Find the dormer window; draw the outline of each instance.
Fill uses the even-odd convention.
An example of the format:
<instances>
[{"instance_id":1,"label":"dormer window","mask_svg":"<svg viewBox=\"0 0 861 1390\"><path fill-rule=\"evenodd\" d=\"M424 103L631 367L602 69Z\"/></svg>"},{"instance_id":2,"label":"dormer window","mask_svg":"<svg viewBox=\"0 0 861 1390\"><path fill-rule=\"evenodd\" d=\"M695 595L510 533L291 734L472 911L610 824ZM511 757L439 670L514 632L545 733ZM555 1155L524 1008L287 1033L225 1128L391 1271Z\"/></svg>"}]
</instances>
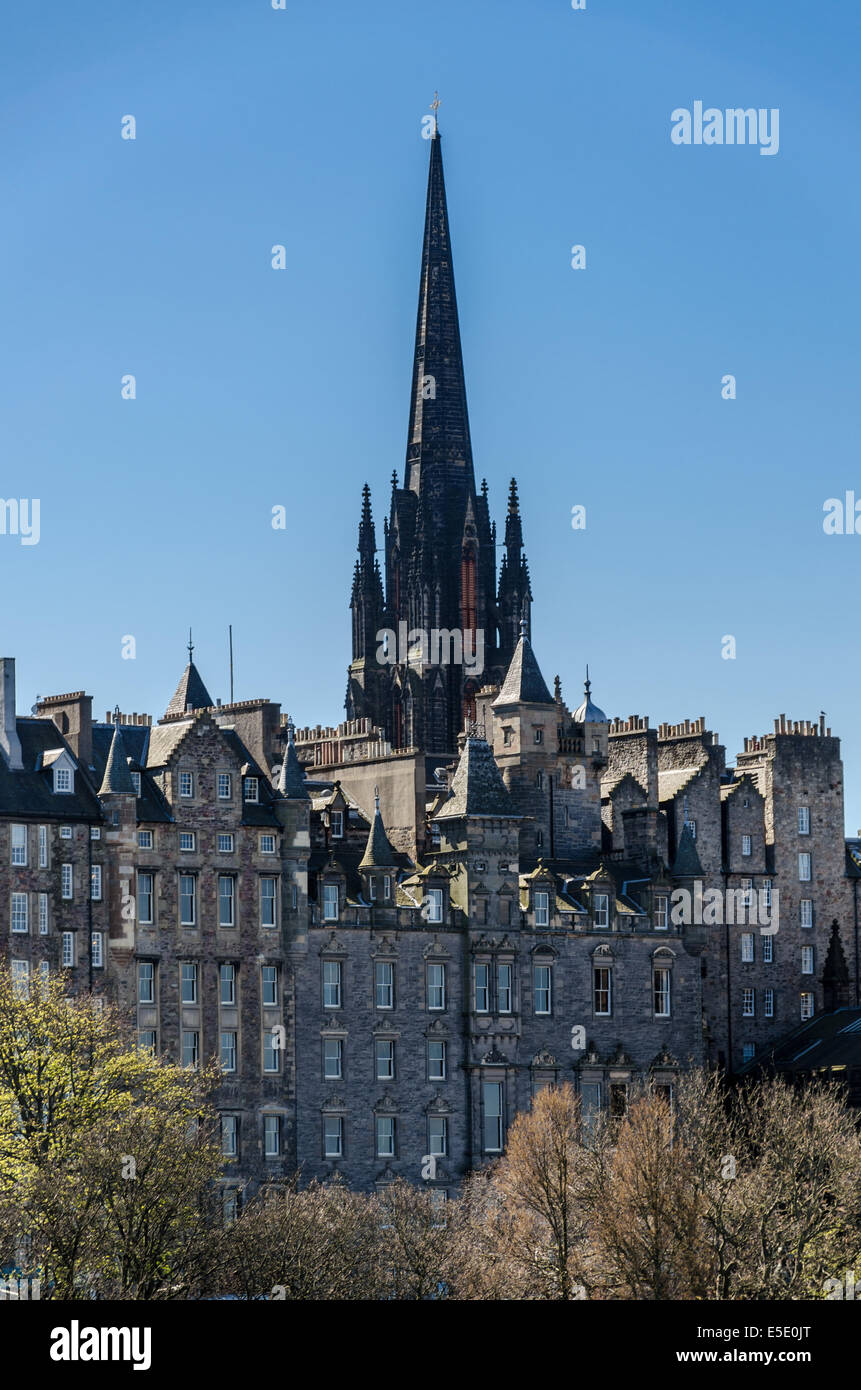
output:
<instances>
[{"instance_id":1,"label":"dormer window","mask_svg":"<svg viewBox=\"0 0 861 1390\"><path fill-rule=\"evenodd\" d=\"M68 794L72 793L73 787L72 772L68 767L60 766L54 768L53 779L53 789L55 793Z\"/></svg>"},{"instance_id":2,"label":"dormer window","mask_svg":"<svg viewBox=\"0 0 861 1390\"><path fill-rule=\"evenodd\" d=\"M535 926L547 926L549 923L549 892L540 890L535 892L534 900Z\"/></svg>"},{"instance_id":3,"label":"dormer window","mask_svg":"<svg viewBox=\"0 0 861 1390\"><path fill-rule=\"evenodd\" d=\"M431 825L431 844L433 849L439 849L441 841L441 832L438 823L434 822Z\"/></svg>"},{"instance_id":4,"label":"dormer window","mask_svg":"<svg viewBox=\"0 0 861 1390\"><path fill-rule=\"evenodd\" d=\"M594 923L596 927L605 928L609 926L609 895L605 893L595 893L593 901L594 915Z\"/></svg>"},{"instance_id":5,"label":"dormer window","mask_svg":"<svg viewBox=\"0 0 861 1390\"><path fill-rule=\"evenodd\" d=\"M253 803L257 803L259 799L258 794L258 777L246 777L244 780L244 798L246 802Z\"/></svg>"},{"instance_id":6,"label":"dormer window","mask_svg":"<svg viewBox=\"0 0 861 1390\"><path fill-rule=\"evenodd\" d=\"M333 838L343 838L344 830L343 826L344 822L344 817L343 810L332 810L331 815L331 833Z\"/></svg>"},{"instance_id":7,"label":"dormer window","mask_svg":"<svg viewBox=\"0 0 861 1390\"><path fill-rule=\"evenodd\" d=\"M339 895L337 883L328 883L323 885L323 921L334 921L338 920L339 908Z\"/></svg>"}]
</instances>

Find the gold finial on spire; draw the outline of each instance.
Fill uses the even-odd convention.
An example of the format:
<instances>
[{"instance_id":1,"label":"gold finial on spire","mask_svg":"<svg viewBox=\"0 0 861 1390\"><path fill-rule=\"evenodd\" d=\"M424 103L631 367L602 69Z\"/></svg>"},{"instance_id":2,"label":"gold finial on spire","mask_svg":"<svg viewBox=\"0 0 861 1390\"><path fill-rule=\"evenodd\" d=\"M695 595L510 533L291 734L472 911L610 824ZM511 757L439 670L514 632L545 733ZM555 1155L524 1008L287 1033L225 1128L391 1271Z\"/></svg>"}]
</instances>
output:
<instances>
[{"instance_id":1,"label":"gold finial on spire","mask_svg":"<svg viewBox=\"0 0 861 1390\"><path fill-rule=\"evenodd\" d=\"M438 110L441 104L437 91L435 89L434 99L430 104L430 108L434 114L434 132L438 134Z\"/></svg>"}]
</instances>

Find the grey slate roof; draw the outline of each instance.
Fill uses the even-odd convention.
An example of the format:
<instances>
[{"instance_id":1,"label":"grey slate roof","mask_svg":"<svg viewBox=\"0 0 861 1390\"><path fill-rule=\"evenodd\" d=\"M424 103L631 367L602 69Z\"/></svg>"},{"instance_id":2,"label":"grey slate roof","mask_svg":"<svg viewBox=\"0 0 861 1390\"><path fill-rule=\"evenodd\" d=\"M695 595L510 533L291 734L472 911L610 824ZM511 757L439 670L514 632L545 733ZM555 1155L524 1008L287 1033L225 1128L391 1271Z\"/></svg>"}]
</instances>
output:
<instances>
[{"instance_id":1,"label":"grey slate roof","mask_svg":"<svg viewBox=\"0 0 861 1390\"><path fill-rule=\"evenodd\" d=\"M4 758L0 754L0 815L35 816L63 820L102 820L103 814L94 790L65 740L51 719L19 717L15 722L21 746L23 767L16 771L10 770ZM54 793L52 773L41 770L45 753L64 748L75 763L74 791L70 793Z\"/></svg>"},{"instance_id":2,"label":"grey slate roof","mask_svg":"<svg viewBox=\"0 0 861 1390\"><path fill-rule=\"evenodd\" d=\"M680 837L672 872L673 877L690 878L701 876L703 872L696 846L689 824L685 823Z\"/></svg>"},{"instance_id":3,"label":"grey slate roof","mask_svg":"<svg viewBox=\"0 0 861 1390\"><path fill-rule=\"evenodd\" d=\"M292 799L309 800L309 795L305 783L305 773L297 754L295 746L292 720L288 724L288 740L278 779L278 791L285 798Z\"/></svg>"},{"instance_id":4,"label":"grey slate roof","mask_svg":"<svg viewBox=\"0 0 861 1390\"><path fill-rule=\"evenodd\" d=\"M493 701L493 707L522 703L551 705L555 703L545 682L527 637L523 634L519 641L499 693Z\"/></svg>"},{"instance_id":5,"label":"grey slate roof","mask_svg":"<svg viewBox=\"0 0 861 1390\"><path fill-rule=\"evenodd\" d=\"M124 743L120 724L116 723L114 730L110 750L99 792L100 797L109 794L127 794L136 795L129 771Z\"/></svg>"},{"instance_id":6,"label":"grey slate roof","mask_svg":"<svg viewBox=\"0 0 861 1390\"><path fill-rule=\"evenodd\" d=\"M397 861L397 857L388 839L380 810L379 797L375 795L375 811L363 857L359 864L360 869L385 868L393 868Z\"/></svg>"},{"instance_id":7,"label":"grey slate roof","mask_svg":"<svg viewBox=\"0 0 861 1390\"><path fill-rule=\"evenodd\" d=\"M190 661L184 671L177 688L165 712L166 715L180 715L185 713L189 705L194 709L209 708L215 703L210 696L194 663Z\"/></svg>"},{"instance_id":8,"label":"grey slate roof","mask_svg":"<svg viewBox=\"0 0 861 1390\"><path fill-rule=\"evenodd\" d=\"M452 784L451 795L434 819L452 819L465 816L479 816L516 818L516 812L489 745L484 739L470 735L466 740Z\"/></svg>"}]
</instances>

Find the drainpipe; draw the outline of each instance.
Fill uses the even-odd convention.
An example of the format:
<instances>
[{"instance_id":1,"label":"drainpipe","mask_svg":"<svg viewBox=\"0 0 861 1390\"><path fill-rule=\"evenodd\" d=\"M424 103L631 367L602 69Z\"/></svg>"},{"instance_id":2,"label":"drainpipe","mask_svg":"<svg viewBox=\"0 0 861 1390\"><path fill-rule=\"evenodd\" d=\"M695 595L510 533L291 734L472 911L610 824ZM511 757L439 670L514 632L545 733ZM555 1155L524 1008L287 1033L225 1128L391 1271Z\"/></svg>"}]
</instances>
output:
<instances>
[{"instance_id":1,"label":"drainpipe","mask_svg":"<svg viewBox=\"0 0 861 1390\"><path fill-rule=\"evenodd\" d=\"M92 869L93 865L92 852L92 825L87 821L88 849L88 881L86 887L88 906L88 949L87 953L88 967L88 989L92 994L93 984L93 966L92 953L93 919L92 880Z\"/></svg>"}]
</instances>

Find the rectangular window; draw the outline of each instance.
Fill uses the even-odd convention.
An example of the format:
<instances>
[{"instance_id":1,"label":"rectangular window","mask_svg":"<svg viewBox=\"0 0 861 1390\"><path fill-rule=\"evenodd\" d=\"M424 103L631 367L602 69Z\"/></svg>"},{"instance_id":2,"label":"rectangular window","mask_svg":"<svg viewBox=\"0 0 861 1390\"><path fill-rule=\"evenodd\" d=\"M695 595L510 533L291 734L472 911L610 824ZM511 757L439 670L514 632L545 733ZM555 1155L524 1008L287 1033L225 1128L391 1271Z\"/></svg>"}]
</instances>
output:
<instances>
[{"instance_id":1,"label":"rectangular window","mask_svg":"<svg viewBox=\"0 0 861 1390\"><path fill-rule=\"evenodd\" d=\"M219 969L220 989L220 1002L222 1006L234 1006L236 1002L236 969L234 964L229 962L222 962Z\"/></svg>"},{"instance_id":2,"label":"rectangular window","mask_svg":"<svg viewBox=\"0 0 861 1390\"><path fill-rule=\"evenodd\" d=\"M593 900L594 912L594 922L596 927L601 928L607 928L609 925L609 895L602 893L596 893Z\"/></svg>"},{"instance_id":3,"label":"rectangular window","mask_svg":"<svg viewBox=\"0 0 861 1390\"><path fill-rule=\"evenodd\" d=\"M268 1158L275 1158L280 1156L281 1150L281 1115L266 1114L264 1118L264 1155Z\"/></svg>"},{"instance_id":4,"label":"rectangular window","mask_svg":"<svg viewBox=\"0 0 861 1390\"><path fill-rule=\"evenodd\" d=\"M54 793L71 793L72 789L72 776L71 771L67 768L55 768L54 773Z\"/></svg>"},{"instance_id":5,"label":"rectangular window","mask_svg":"<svg viewBox=\"0 0 861 1390\"><path fill-rule=\"evenodd\" d=\"M448 1125L447 1118L443 1116L430 1116L428 1124L429 1136L429 1155L436 1157L446 1157L448 1150Z\"/></svg>"},{"instance_id":6,"label":"rectangular window","mask_svg":"<svg viewBox=\"0 0 861 1390\"><path fill-rule=\"evenodd\" d=\"M278 967L274 965L264 965L261 970L262 978L262 1002L264 1007L274 1007L278 1005Z\"/></svg>"},{"instance_id":7,"label":"rectangular window","mask_svg":"<svg viewBox=\"0 0 861 1390\"><path fill-rule=\"evenodd\" d=\"M752 852L752 837L749 835L742 835L742 856L747 857L751 856Z\"/></svg>"},{"instance_id":8,"label":"rectangular window","mask_svg":"<svg viewBox=\"0 0 861 1390\"><path fill-rule=\"evenodd\" d=\"M49 931L49 898L47 893L41 893L38 895L39 935L47 935Z\"/></svg>"},{"instance_id":9,"label":"rectangular window","mask_svg":"<svg viewBox=\"0 0 861 1390\"><path fill-rule=\"evenodd\" d=\"M394 1005L394 965L390 962L375 962L375 1004L377 1009L392 1009Z\"/></svg>"},{"instance_id":10,"label":"rectangular window","mask_svg":"<svg viewBox=\"0 0 861 1390\"><path fill-rule=\"evenodd\" d=\"M387 875L383 877L383 895L385 902L391 899L391 877Z\"/></svg>"},{"instance_id":11,"label":"rectangular window","mask_svg":"<svg viewBox=\"0 0 861 1390\"><path fill-rule=\"evenodd\" d=\"M11 929L13 933L27 933L29 929L29 899L27 893L13 892L11 896Z\"/></svg>"},{"instance_id":12,"label":"rectangular window","mask_svg":"<svg viewBox=\"0 0 861 1390\"><path fill-rule=\"evenodd\" d=\"M547 965L534 965L533 971L534 1014L539 1015L550 1015L552 1003L551 974L551 967Z\"/></svg>"},{"instance_id":13,"label":"rectangular window","mask_svg":"<svg viewBox=\"0 0 861 1390\"><path fill-rule=\"evenodd\" d=\"M443 890L433 888L428 890L426 895L427 917L428 922L433 923L438 923L443 921L443 909L444 905Z\"/></svg>"},{"instance_id":14,"label":"rectangular window","mask_svg":"<svg viewBox=\"0 0 861 1390\"><path fill-rule=\"evenodd\" d=\"M769 988L764 991L763 999L764 1001L764 1013L765 1017L770 1018L774 1017L774 990Z\"/></svg>"},{"instance_id":15,"label":"rectangular window","mask_svg":"<svg viewBox=\"0 0 861 1390\"><path fill-rule=\"evenodd\" d=\"M503 1143L502 1082L485 1082L482 1087L483 1097L483 1125L484 1151L489 1153L502 1151Z\"/></svg>"},{"instance_id":16,"label":"rectangular window","mask_svg":"<svg viewBox=\"0 0 861 1390\"><path fill-rule=\"evenodd\" d=\"M814 996L812 992L802 992L800 998L800 1014L803 1021L813 1017L814 1009Z\"/></svg>"},{"instance_id":17,"label":"rectangular window","mask_svg":"<svg viewBox=\"0 0 861 1390\"><path fill-rule=\"evenodd\" d=\"M752 1061L755 1055L755 1044L751 1042L747 1042L743 1044L743 1062L746 1063Z\"/></svg>"},{"instance_id":18,"label":"rectangular window","mask_svg":"<svg viewBox=\"0 0 861 1390\"><path fill-rule=\"evenodd\" d=\"M263 1036L263 1069L265 1073L280 1073L280 1045L276 1040L279 1035L273 1030L266 1030Z\"/></svg>"},{"instance_id":19,"label":"rectangular window","mask_svg":"<svg viewBox=\"0 0 861 1390\"><path fill-rule=\"evenodd\" d=\"M60 837L64 839L72 839L72 827L67 825L60 826Z\"/></svg>"},{"instance_id":20,"label":"rectangular window","mask_svg":"<svg viewBox=\"0 0 861 1390\"><path fill-rule=\"evenodd\" d=\"M181 964L181 998L183 1004L193 1005L198 1003L198 965L194 962L186 962Z\"/></svg>"},{"instance_id":21,"label":"rectangular window","mask_svg":"<svg viewBox=\"0 0 861 1390\"><path fill-rule=\"evenodd\" d=\"M376 1116L376 1152L378 1157L395 1157L395 1118L390 1116Z\"/></svg>"},{"instance_id":22,"label":"rectangular window","mask_svg":"<svg viewBox=\"0 0 861 1390\"><path fill-rule=\"evenodd\" d=\"M235 886L234 878L229 875L219 875L218 880L219 906L219 927L231 928L235 925L234 908Z\"/></svg>"},{"instance_id":23,"label":"rectangular window","mask_svg":"<svg viewBox=\"0 0 861 1390\"><path fill-rule=\"evenodd\" d=\"M92 964L94 968L100 968L104 966L103 951L103 933L99 931L94 931L91 935L91 946Z\"/></svg>"},{"instance_id":24,"label":"rectangular window","mask_svg":"<svg viewBox=\"0 0 861 1390\"><path fill-rule=\"evenodd\" d=\"M13 992L18 997L29 998L29 962L25 960L11 960L11 969Z\"/></svg>"},{"instance_id":25,"label":"rectangular window","mask_svg":"<svg viewBox=\"0 0 861 1390\"><path fill-rule=\"evenodd\" d=\"M812 876L811 865L811 857L810 853L800 853L798 856L798 868L799 880L804 882L811 881Z\"/></svg>"},{"instance_id":26,"label":"rectangular window","mask_svg":"<svg viewBox=\"0 0 861 1390\"><path fill-rule=\"evenodd\" d=\"M180 771L179 776L179 793L180 797L189 798L193 796L193 773L189 771Z\"/></svg>"},{"instance_id":27,"label":"rectangular window","mask_svg":"<svg viewBox=\"0 0 861 1390\"><path fill-rule=\"evenodd\" d=\"M94 863L91 867L91 899L95 901L100 901L102 897L102 866Z\"/></svg>"},{"instance_id":28,"label":"rectangular window","mask_svg":"<svg viewBox=\"0 0 861 1390\"><path fill-rule=\"evenodd\" d=\"M138 1047L154 1056L157 1049L157 1036L155 1030L139 1030L137 1036Z\"/></svg>"},{"instance_id":29,"label":"rectangular window","mask_svg":"<svg viewBox=\"0 0 861 1390\"><path fill-rule=\"evenodd\" d=\"M324 1155L332 1159L343 1156L343 1117L338 1115L327 1115L324 1119Z\"/></svg>"},{"instance_id":30,"label":"rectangular window","mask_svg":"<svg viewBox=\"0 0 861 1390\"><path fill-rule=\"evenodd\" d=\"M593 1010L595 1015L610 1016L612 1009L612 972L610 967L593 967Z\"/></svg>"},{"instance_id":31,"label":"rectangular window","mask_svg":"<svg viewBox=\"0 0 861 1390\"><path fill-rule=\"evenodd\" d=\"M692 839L696 840L697 834L697 824L696 820L690 820L686 819L685 823L689 828Z\"/></svg>"},{"instance_id":32,"label":"rectangular window","mask_svg":"<svg viewBox=\"0 0 861 1390\"><path fill-rule=\"evenodd\" d=\"M148 850L153 848L153 832L150 830L138 830L138 848Z\"/></svg>"},{"instance_id":33,"label":"rectangular window","mask_svg":"<svg viewBox=\"0 0 861 1390\"><path fill-rule=\"evenodd\" d=\"M219 833L217 839L218 853L233 853L234 849L234 835L231 833Z\"/></svg>"},{"instance_id":34,"label":"rectangular window","mask_svg":"<svg viewBox=\"0 0 861 1390\"><path fill-rule=\"evenodd\" d=\"M766 909L770 911L772 904L772 879L765 879L762 881L761 894L761 902Z\"/></svg>"},{"instance_id":35,"label":"rectangular window","mask_svg":"<svg viewBox=\"0 0 861 1390\"><path fill-rule=\"evenodd\" d=\"M184 1067L197 1068L199 1061L199 1032L195 1030L183 1030L182 1035L182 1063Z\"/></svg>"},{"instance_id":36,"label":"rectangular window","mask_svg":"<svg viewBox=\"0 0 861 1390\"><path fill-rule=\"evenodd\" d=\"M276 879L272 877L261 877L260 882L260 902L261 926L267 928L274 928L277 924L276 899Z\"/></svg>"},{"instance_id":37,"label":"rectangular window","mask_svg":"<svg viewBox=\"0 0 861 1390\"><path fill-rule=\"evenodd\" d=\"M39 866L41 868L48 867L48 830L47 826L40 825L38 828L38 844Z\"/></svg>"},{"instance_id":38,"label":"rectangular window","mask_svg":"<svg viewBox=\"0 0 861 1390\"><path fill-rule=\"evenodd\" d=\"M28 861L27 850L27 827L23 825L13 824L11 828L11 865L26 866Z\"/></svg>"},{"instance_id":39,"label":"rectangular window","mask_svg":"<svg viewBox=\"0 0 861 1390\"><path fill-rule=\"evenodd\" d=\"M244 798L246 802L253 803L258 803L258 778L254 777L246 777L244 780Z\"/></svg>"},{"instance_id":40,"label":"rectangular window","mask_svg":"<svg viewBox=\"0 0 861 1390\"><path fill-rule=\"evenodd\" d=\"M180 925L194 926L196 922L196 880L194 875L180 875Z\"/></svg>"},{"instance_id":41,"label":"rectangular window","mask_svg":"<svg viewBox=\"0 0 861 1390\"><path fill-rule=\"evenodd\" d=\"M536 891L534 897L534 904L535 926L547 926L549 923L549 894L545 891Z\"/></svg>"},{"instance_id":42,"label":"rectangular window","mask_svg":"<svg viewBox=\"0 0 861 1390\"><path fill-rule=\"evenodd\" d=\"M427 1046L428 1070L428 1081L446 1081L446 1041L429 1040Z\"/></svg>"},{"instance_id":43,"label":"rectangular window","mask_svg":"<svg viewBox=\"0 0 861 1390\"><path fill-rule=\"evenodd\" d=\"M752 963L755 958L755 938L753 933L743 933L741 936L741 961L744 963Z\"/></svg>"},{"instance_id":44,"label":"rectangular window","mask_svg":"<svg viewBox=\"0 0 861 1390\"><path fill-rule=\"evenodd\" d=\"M600 1082L583 1082L580 1089L581 1101L581 1114L583 1130L587 1133L591 1131L600 1115L602 1104L602 1088Z\"/></svg>"},{"instance_id":45,"label":"rectangular window","mask_svg":"<svg viewBox=\"0 0 861 1390\"><path fill-rule=\"evenodd\" d=\"M75 963L75 936L74 932L64 932L62 935L62 966L68 968L74 967Z\"/></svg>"},{"instance_id":46,"label":"rectangular window","mask_svg":"<svg viewBox=\"0 0 861 1390\"><path fill-rule=\"evenodd\" d=\"M446 983L445 976L445 964L429 964L427 968L427 1002L429 1010L445 1010Z\"/></svg>"},{"instance_id":47,"label":"rectangular window","mask_svg":"<svg viewBox=\"0 0 861 1390\"><path fill-rule=\"evenodd\" d=\"M331 812L331 832L333 838L343 838L343 810L338 809Z\"/></svg>"},{"instance_id":48,"label":"rectangular window","mask_svg":"<svg viewBox=\"0 0 861 1390\"><path fill-rule=\"evenodd\" d=\"M183 852L193 852L195 849L195 832L180 832L179 837L179 849Z\"/></svg>"},{"instance_id":49,"label":"rectangular window","mask_svg":"<svg viewBox=\"0 0 861 1390\"><path fill-rule=\"evenodd\" d=\"M144 1004L153 1004L155 1000L155 966L153 962L145 961L138 961L138 1002Z\"/></svg>"},{"instance_id":50,"label":"rectangular window","mask_svg":"<svg viewBox=\"0 0 861 1390\"><path fill-rule=\"evenodd\" d=\"M809 899L800 899L800 926L803 928L813 928L813 900Z\"/></svg>"},{"instance_id":51,"label":"rectangular window","mask_svg":"<svg viewBox=\"0 0 861 1390\"><path fill-rule=\"evenodd\" d=\"M490 966L485 963L474 963L474 1008L477 1013L489 1013L490 1001L490 993L489 982Z\"/></svg>"},{"instance_id":52,"label":"rectangular window","mask_svg":"<svg viewBox=\"0 0 861 1390\"><path fill-rule=\"evenodd\" d=\"M377 1080L393 1080L395 1075L395 1045L393 1040L385 1039L375 1039L375 1060L376 1068L375 1072Z\"/></svg>"},{"instance_id":53,"label":"rectangular window","mask_svg":"<svg viewBox=\"0 0 861 1390\"><path fill-rule=\"evenodd\" d=\"M655 967L653 978L654 1013L656 1017L669 1017L671 1013L671 970L666 967Z\"/></svg>"},{"instance_id":54,"label":"rectangular window","mask_svg":"<svg viewBox=\"0 0 861 1390\"><path fill-rule=\"evenodd\" d=\"M323 1007L328 1008L340 1008L342 1004L342 967L340 961L323 961Z\"/></svg>"},{"instance_id":55,"label":"rectangular window","mask_svg":"<svg viewBox=\"0 0 861 1390\"><path fill-rule=\"evenodd\" d=\"M101 837L101 829L97 826L91 826L90 833L90 837L91 841L98 841ZM139 774L132 774L138 776L138 784L139 782Z\"/></svg>"},{"instance_id":56,"label":"rectangular window","mask_svg":"<svg viewBox=\"0 0 861 1390\"><path fill-rule=\"evenodd\" d=\"M747 1017L751 1017L755 1016L755 992L753 988L744 988L742 991L742 1016Z\"/></svg>"},{"instance_id":57,"label":"rectangular window","mask_svg":"<svg viewBox=\"0 0 861 1390\"><path fill-rule=\"evenodd\" d=\"M513 1005L513 993L512 989L513 971L512 964L501 964L497 965L497 1007L499 1014L511 1014Z\"/></svg>"},{"instance_id":58,"label":"rectangular window","mask_svg":"<svg viewBox=\"0 0 861 1390\"><path fill-rule=\"evenodd\" d=\"M70 863L61 865L61 895L64 900L72 900L74 891L73 867Z\"/></svg>"},{"instance_id":59,"label":"rectangular window","mask_svg":"<svg viewBox=\"0 0 861 1390\"><path fill-rule=\"evenodd\" d=\"M274 835L270 834L261 834L259 841L259 846L261 854L274 854L276 849L276 839Z\"/></svg>"},{"instance_id":60,"label":"rectangular window","mask_svg":"<svg viewBox=\"0 0 861 1390\"><path fill-rule=\"evenodd\" d=\"M763 963L768 964L773 963L773 935L764 935L762 939L762 946L763 950L762 955Z\"/></svg>"},{"instance_id":61,"label":"rectangular window","mask_svg":"<svg viewBox=\"0 0 861 1390\"><path fill-rule=\"evenodd\" d=\"M814 972L814 948L811 946L803 946L801 949L801 973L807 975L812 975Z\"/></svg>"},{"instance_id":62,"label":"rectangular window","mask_svg":"<svg viewBox=\"0 0 861 1390\"><path fill-rule=\"evenodd\" d=\"M342 1079L343 1071L343 1038L325 1038L323 1042L323 1074L325 1079L337 1080Z\"/></svg>"},{"instance_id":63,"label":"rectangular window","mask_svg":"<svg viewBox=\"0 0 861 1390\"><path fill-rule=\"evenodd\" d=\"M810 835L810 814L809 807L805 806L798 806L798 831L799 835Z\"/></svg>"},{"instance_id":64,"label":"rectangular window","mask_svg":"<svg viewBox=\"0 0 861 1390\"><path fill-rule=\"evenodd\" d=\"M221 1032L220 1043L220 1055L221 1067L224 1072L232 1073L236 1071L237 1057L237 1034L235 1030L226 1030Z\"/></svg>"},{"instance_id":65,"label":"rectangular window","mask_svg":"<svg viewBox=\"0 0 861 1390\"><path fill-rule=\"evenodd\" d=\"M130 771L130 778L135 792L137 796L140 796L141 788L141 774L137 771Z\"/></svg>"},{"instance_id":66,"label":"rectangular window","mask_svg":"<svg viewBox=\"0 0 861 1390\"><path fill-rule=\"evenodd\" d=\"M323 886L323 921L334 921L338 919L339 899L338 884L326 883Z\"/></svg>"},{"instance_id":67,"label":"rectangular window","mask_svg":"<svg viewBox=\"0 0 861 1390\"><path fill-rule=\"evenodd\" d=\"M221 1115L221 1124L222 1143L221 1147L222 1155L227 1158L235 1158L238 1154L238 1117L230 1115Z\"/></svg>"},{"instance_id":68,"label":"rectangular window","mask_svg":"<svg viewBox=\"0 0 861 1390\"><path fill-rule=\"evenodd\" d=\"M654 901L654 925L656 930L666 930L668 927L668 898L664 895L657 895Z\"/></svg>"},{"instance_id":69,"label":"rectangular window","mask_svg":"<svg viewBox=\"0 0 861 1390\"><path fill-rule=\"evenodd\" d=\"M217 793L218 799L229 800L232 795L232 775L228 772L219 772L217 775Z\"/></svg>"},{"instance_id":70,"label":"rectangular window","mask_svg":"<svg viewBox=\"0 0 861 1390\"><path fill-rule=\"evenodd\" d=\"M138 874L138 921L145 925L152 922L153 888L154 878L153 874Z\"/></svg>"}]
</instances>

